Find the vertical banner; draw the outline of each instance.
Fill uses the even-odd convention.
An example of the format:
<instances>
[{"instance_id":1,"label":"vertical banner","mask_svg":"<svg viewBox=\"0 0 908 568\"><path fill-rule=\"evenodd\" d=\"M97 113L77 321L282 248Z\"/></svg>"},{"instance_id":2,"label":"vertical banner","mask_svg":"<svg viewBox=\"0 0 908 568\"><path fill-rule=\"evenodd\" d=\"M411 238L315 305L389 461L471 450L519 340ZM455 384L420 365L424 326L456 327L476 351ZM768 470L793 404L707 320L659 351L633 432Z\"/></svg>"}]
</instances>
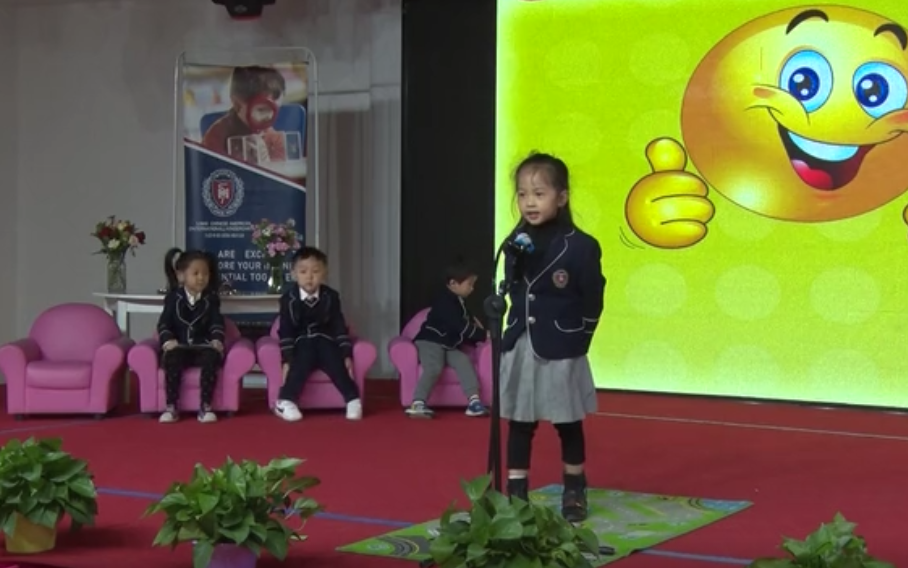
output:
<instances>
[{"instance_id":1,"label":"vertical banner","mask_svg":"<svg viewBox=\"0 0 908 568\"><path fill-rule=\"evenodd\" d=\"M222 276L238 293L257 294L266 293L269 270L252 241L252 226L263 219L294 223L301 238L306 234L307 135L310 65L298 62L248 66L220 66L181 61L179 93L182 97L182 135L185 195L185 245L187 249L202 249L217 255Z\"/></svg>"}]
</instances>

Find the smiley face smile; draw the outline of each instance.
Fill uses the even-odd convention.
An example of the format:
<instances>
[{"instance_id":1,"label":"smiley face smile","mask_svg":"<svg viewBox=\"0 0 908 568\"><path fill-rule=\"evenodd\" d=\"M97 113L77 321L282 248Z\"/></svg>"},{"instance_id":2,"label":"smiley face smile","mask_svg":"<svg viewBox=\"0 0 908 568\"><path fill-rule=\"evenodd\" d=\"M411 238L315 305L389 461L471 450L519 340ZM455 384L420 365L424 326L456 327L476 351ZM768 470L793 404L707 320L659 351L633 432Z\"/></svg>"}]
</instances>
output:
<instances>
[{"instance_id":1,"label":"smiley face smile","mask_svg":"<svg viewBox=\"0 0 908 568\"><path fill-rule=\"evenodd\" d=\"M857 175L865 157L876 145L866 145L862 146L831 144L808 139L791 132L780 124L778 128L780 137L793 168L803 182L815 189L825 191L834 191L850 183Z\"/></svg>"}]
</instances>

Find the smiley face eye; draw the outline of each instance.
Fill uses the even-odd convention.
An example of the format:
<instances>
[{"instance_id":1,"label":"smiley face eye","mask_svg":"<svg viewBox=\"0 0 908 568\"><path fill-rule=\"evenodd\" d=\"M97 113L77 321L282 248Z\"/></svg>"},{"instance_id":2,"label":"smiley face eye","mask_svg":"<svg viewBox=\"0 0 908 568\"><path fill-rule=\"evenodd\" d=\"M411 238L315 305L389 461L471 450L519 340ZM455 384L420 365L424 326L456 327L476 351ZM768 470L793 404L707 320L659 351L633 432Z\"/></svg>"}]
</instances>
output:
<instances>
[{"instance_id":1,"label":"smiley face eye","mask_svg":"<svg viewBox=\"0 0 908 568\"><path fill-rule=\"evenodd\" d=\"M792 95L800 102L807 112L814 112L824 105L830 97L833 84L833 75L831 66L825 57L815 51L805 50L793 54L785 63L780 74L778 86Z\"/></svg>"},{"instance_id":2,"label":"smiley face eye","mask_svg":"<svg viewBox=\"0 0 908 568\"><path fill-rule=\"evenodd\" d=\"M908 83L901 72L889 64L877 62L868 62L859 67L855 73L853 80L853 89L857 102L867 114L876 119L896 110L903 109L908 101Z\"/></svg>"}]
</instances>

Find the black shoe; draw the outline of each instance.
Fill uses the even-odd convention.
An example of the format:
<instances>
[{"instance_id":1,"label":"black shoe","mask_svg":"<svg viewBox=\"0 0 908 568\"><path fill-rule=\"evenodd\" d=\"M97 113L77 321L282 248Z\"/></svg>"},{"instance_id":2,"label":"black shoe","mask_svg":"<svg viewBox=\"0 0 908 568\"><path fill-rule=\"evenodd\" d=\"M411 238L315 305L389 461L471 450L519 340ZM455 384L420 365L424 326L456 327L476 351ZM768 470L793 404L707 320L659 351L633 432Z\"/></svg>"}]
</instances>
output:
<instances>
[{"instance_id":1,"label":"black shoe","mask_svg":"<svg viewBox=\"0 0 908 568\"><path fill-rule=\"evenodd\" d=\"M587 489L586 479L584 474L575 475L569 474L564 474L564 489L562 499L562 515L568 522L575 523L580 523L586 520L588 516Z\"/></svg>"},{"instance_id":2,"label":"black shoe","mask_svg":"<svg viewBox=\"0 0 908 568\"><path fill-rule=\"evenodd\" d=\"M510 497L520 499L526 502L529 502L529 486L527 477L520 479L508 479L507 484L507 492Z\"/></svg>"}]
</instances>

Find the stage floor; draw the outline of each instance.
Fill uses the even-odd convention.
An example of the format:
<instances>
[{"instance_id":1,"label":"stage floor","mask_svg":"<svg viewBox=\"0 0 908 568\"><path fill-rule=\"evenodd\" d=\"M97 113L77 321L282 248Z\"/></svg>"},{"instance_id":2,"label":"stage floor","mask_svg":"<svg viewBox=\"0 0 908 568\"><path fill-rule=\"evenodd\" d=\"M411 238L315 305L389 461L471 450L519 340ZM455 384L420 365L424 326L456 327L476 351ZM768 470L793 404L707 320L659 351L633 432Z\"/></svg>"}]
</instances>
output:
<instances>
[{"instance_id":1,"label":"stage floor","mask_svg":"<svg viewBox=\"0 0 908 568\"><path fill-rule=\"evenodd\" d=\"M63 437L65 450L89 460L101 493L99 525L76 535L60 534L57 551L27 560L70 568L95 568L100 565L136 568L183 568L191 565L189 546L172 551L149 547L161 520L140 518L147 505L174 481L187 479L195 462L216 466L227 457L263 460L285 455L307 459L301 472L322 478L323 484L312 493L328 510L305 526L309 540L292 548L291 556L311 568L383 568L417 566L405 560L347 554L334 549L438 517L452 500L461 498L460 479L481 475L486 466L488 420L467 418L459 412L442 412L435 421L408 420L398 406L395 381L370 381L364 422L347 422L340 413L309 413L301 423L287 424L272 416L265 406L264 391L249 390L243 413L210 426L190 420L165 426L125 408L115 417L100 421L77 417L15 421L9 416L0 417L0 443L15 437ZM615 563L622 568L684 568L700 566L746 566L751 558L776 555L783 535L800 538L840 512L859 525L859 533L868 539L873 554L897 565L908 565L899 515L908 504L904 483L908 476L908 416L889 413L659 396L601 393L601 412L587 421L590 485L613 490L754 503L744 511ZM532 484L537 487L560 483L558 438L551 428L540 428L534 456ZM263 558L259 567L280 566L274 559Z\"/></svg>"}]
</instances>

